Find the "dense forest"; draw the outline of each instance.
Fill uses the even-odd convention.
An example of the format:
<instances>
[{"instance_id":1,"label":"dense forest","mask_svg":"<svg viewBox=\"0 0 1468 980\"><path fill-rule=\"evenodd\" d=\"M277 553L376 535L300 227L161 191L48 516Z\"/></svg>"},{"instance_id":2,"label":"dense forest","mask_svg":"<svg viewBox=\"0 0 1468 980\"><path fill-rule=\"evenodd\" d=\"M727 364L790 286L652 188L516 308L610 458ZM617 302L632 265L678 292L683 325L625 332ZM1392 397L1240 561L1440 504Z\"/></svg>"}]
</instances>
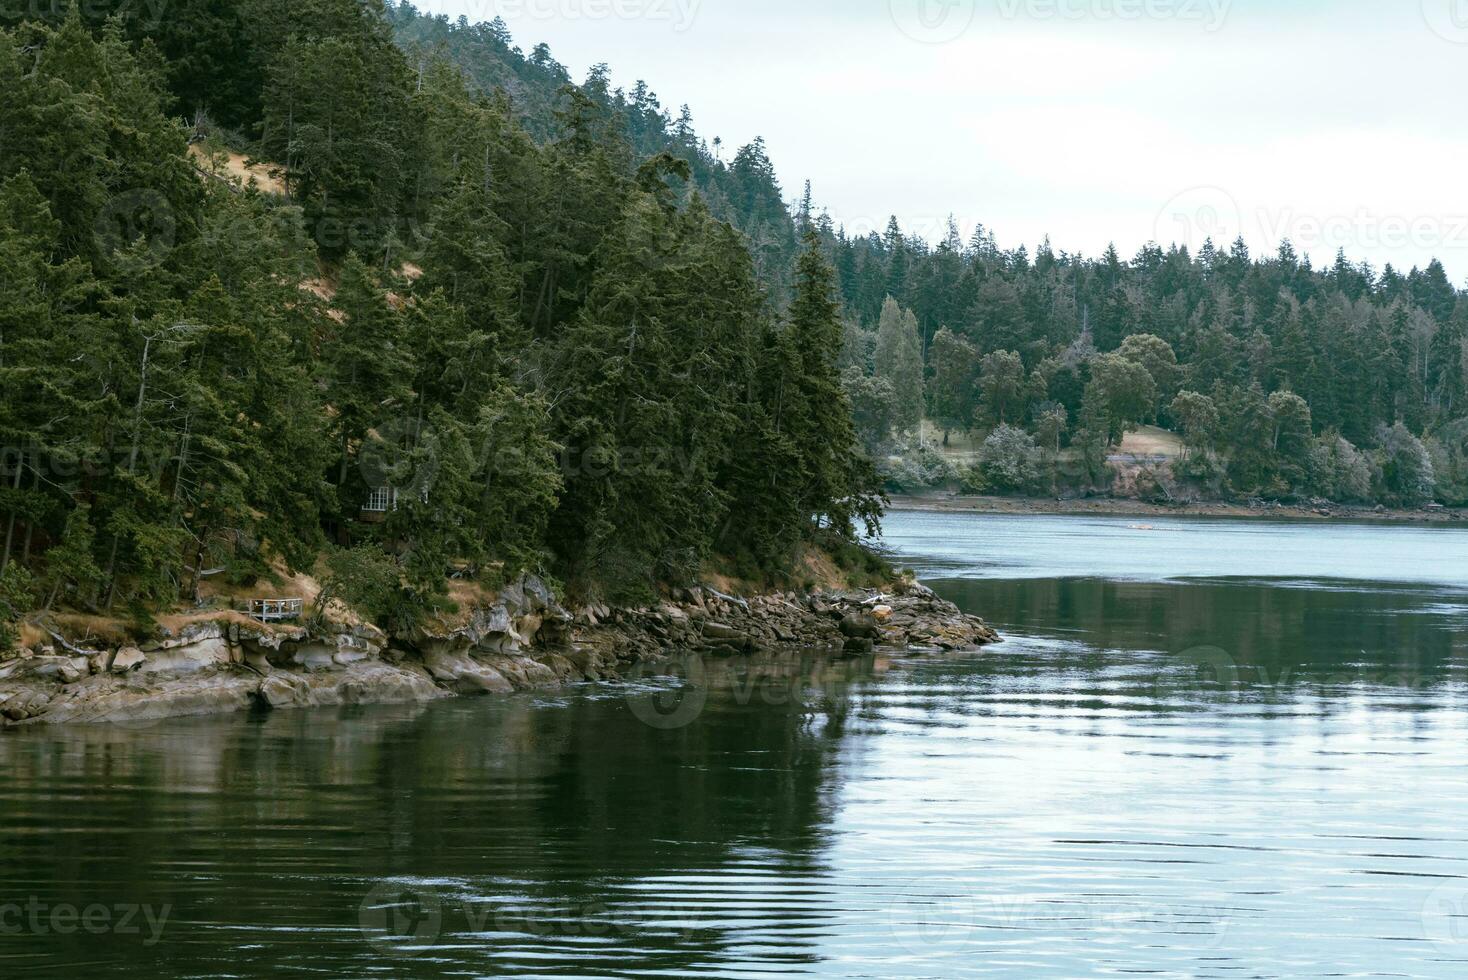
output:
<instances>
[{"instance_id":1,"label":"dense forest","mask_svg":"<svg viewBox=\"0 0 1468 980\"><path fill-rule=\"evenodd\" d=\"M900 229L851 239L805 196L788 203L761 140L733 151L696 133L690 110L668 111L646 85L615 89L603 65L578 84L543 44L524 53L503 23L456 23L376 0L179 0L158 18L144 5L56 9L0 0L0 447L0 622L57 605L147 620L150 610L197 599L205 571L239 581L307 568L382 622L407 623L442 600L446 572L498 579L533 569L590 595L648 595L657 584L692 581L713 558L747 576L778 576L808 541L838 548L880 517L882 490L946 485L1005 492L1106 491L1118 472L1108 461L1126 432L1150 421L1182 434L1183 454L1133 474L1125 490L1147 496L1310 498L1403 505L1468 503L1468 304L1438 264L1404 273L1338 261L1318 270L1283 242L1273 256L1253 257L1242 242L1190 251L1150 244L1132 259L1000 248L987 228L929 243ZM955 432L982 442L973 459L941 451ZM269 177L241 187L241 171Z\"/></svg>"},{"instance_id":2,"label":"dense forest","mask_svg":"<svg viewBox=\"0 0 1468 980\"><path fill-rule=\"evenodd\" d=\"M1128 261L1112 248L1098 258L1058 252L1048 243L1002 251L992 231L980 226L965 238L955 226L936 244L905 235L895 218L884 233L852 239L814 206L809 183L802 199L785 205L763 142L741 148L726 166L720 144L698 138L687 106L674 116L642 82L629 91L610 88L606 66L596 66L581 89L643 154L668 152L685 161L712 211L744 232L762 282L776 302L785 294L797 229L814 229L837 276L845 333L840 366L863 442L892 490L916 490L943 484L1003 492L1093 491L1110 489L1116 473L1107 463L1125 431L1141 423L1158 423L1184 437L1182 458L1145 468L1125 490L1160 499L1210 498L1327 499L1343 503L1468 504L1468 307L1439 262L1407 273L1352 264L1345 254L1318 270L1284 241L1273 256L1253 257L1245 243L1208 243L1197 253L1150 243ZM503 21L480 25L426 16L405 4L390 13L399 42L416 62L446 57L480 90L508 92L529 132L548 133L568 74L543 44L527 54L515 46ZM976 433L984 444L975 461L944 453L933 443L955 432ZM926 441L924 420L944 434Z\"/></svg>"},{"instance_id":3,"label":"dense forest","mask_svg":"<svg viewBox=\"0 0 1468 980\"><path fill-rule=\"evenodd\" d=\"M1468 503L1468 300L1450 283L1440 262L1409 273L1351 264L1343 254L1328 268L1315 269L1285 241L1274 255L1256 259L1241 240L1225 250L1208 243L1197 253L1150 244L1127 262L1112 248L1096 259L1057 252L1045 241L1032 257L1024 247L1002 252L983 228L965 242L955 231L935 246L905 238L895 222L885 235L849 241L838 229L821 226L849 316L843 363L861 429L872 447L896 444L903 457L895 478L914 484L943 477L941 457L908 439L924 412L941 430L988 432L976 472L958 477L999 491L1105 487L1111 476L1107 456L1130 428L1153 421L1183 435L1183 456L1142 474L1141 493L1171 500L1186 495L1372 502L1401 506Z\"/></svg>"},{"instance_id":4,"label":"dense forest","mask_svg":"<svg viewBox=\"0 0 1468 980\"><path fill-rule=\"evenodd\" d=\"M404 625L442 601L448 572L496 581L532 569L592 596L647 596L658 583L691 583L712 558L740 574L778 576L808 541L838 550L881 513L876 474L857 441L837 366L843 332L835 275L815 234L780 242L779 298L770 297L745 234L718 218L755 151L726 167L632 138L606 100L545 65L545 114L530 127L508 93L481 91L440 53L408 55L394 40L391 11L355 0L179 2L155 23L131 5L109 18L0 3L0 442L0 631L27 610L67 607L146 621L158 609L197 599L204 573L242 581L304 569L386 625ZM233 149L279 179L244 187L229 175Z\"/></svg>"}]
</instances>

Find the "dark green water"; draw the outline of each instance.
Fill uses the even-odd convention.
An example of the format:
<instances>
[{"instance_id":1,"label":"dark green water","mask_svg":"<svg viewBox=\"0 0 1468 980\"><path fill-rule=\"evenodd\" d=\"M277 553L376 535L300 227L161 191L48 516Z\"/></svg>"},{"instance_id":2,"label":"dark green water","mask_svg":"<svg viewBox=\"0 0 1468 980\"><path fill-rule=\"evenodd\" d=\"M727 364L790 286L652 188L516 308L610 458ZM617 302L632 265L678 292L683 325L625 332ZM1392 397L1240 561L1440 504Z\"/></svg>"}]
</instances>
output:
<instances>
[{"instance_id":1,"label":"dark green water","mask_svg":"<svg viewBox=\"0 0 1468 980\"><path fill-rule=\"evenodd\" d=\"M557 695L167 723L144 727L11 732L0 737L0 977L970 976L1081 977L1132 974L1179 977L1468 976L1468 531L1169 522L1141 531L1122 521L897 514L886 541L949 596L1005 627L1010 641L979 654L695 666L682 682L646 679L628 691L595 685Z\"/></svg>"}]
</instances>

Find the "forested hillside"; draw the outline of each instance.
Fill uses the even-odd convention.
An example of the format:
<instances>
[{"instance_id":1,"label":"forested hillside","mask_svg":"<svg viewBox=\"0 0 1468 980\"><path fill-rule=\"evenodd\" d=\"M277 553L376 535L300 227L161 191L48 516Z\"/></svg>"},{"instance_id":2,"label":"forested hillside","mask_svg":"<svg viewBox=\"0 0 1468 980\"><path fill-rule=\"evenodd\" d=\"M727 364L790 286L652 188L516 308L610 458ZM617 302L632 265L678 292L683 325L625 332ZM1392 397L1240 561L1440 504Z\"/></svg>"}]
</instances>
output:
<instances>
[{"instance_id":1,"label":"forested hillside","mask_svg":"<svg viewBox=\"0 0 1468 980\"><path fill-rule=\"evenodd\" d=\"M1275 255L1148 245L1134 259L1000 248L986 229L928 244L899 228L853 240L805 199L788 207L761 141L731 153L695 133L690 111L668 112L645 85L616 90L602 66L577 85L544 45L524 54L501 22L475 26L357 0L182 0L157 18L144 6L54 13L0 0L0 448L0 622L60 605L146 620L151 610L197 599L205 571L236 581L309 569L379 620L406 623L441 601L448 572L497 580L532 568L592 594L637 594L695 577L712 557L751 575L779 575L805 541L839 542L880 515L878 460L894 488L943 483L1010 492L1105 488L1115 475L1107 460L1127 430L1155 421L1184 435L1184 455L1143 472L1132 489L1145 495L1312 497L1393 504L1468 503L1468 304L1438 264L1404 273L1337 262L1316 270L1284 242ZM978 435L977 459L958 467L933 446L951 432Z\"/></svg>"},{"instance_id":2,"label":"forested hillside","mask_svg":"<svg viewBox=\"0 0 1468 980\"><path fill-rule=\"evenodd\" d=\"M1407 505L1468 502L1468 300L1450 283L1440 262L1408 273L1351 264L1343 254L1328 268L1315 269L1285 241L1274 256L1253 257L1242 240L1223 251L1209 242L1195 255L1180 247L1147 246L1128 262L1111 249L1096 259L1054 251L1046 241L1032 258L1024 247L1002 252L983 229L965 243L955 232L934 246L904 237L894 223L886 235L849 241L838 228L823 227L850 319L844 365L866 439L877 448L913 432L919 405L945 430L991 432L973 481L1001 490L1048 490L1057 480L1078 487L1106 485L1106 456L1129 428L1154 420L1183 434L1185 456L1148 476L1147 493L1309 498Z\"/></svg>"},{"instance_id":3,"label":"forested hillside","mask_svg":"<svg viewBox=\"0 0 1468 980\"><path fill-rule=\"evenodd\" d=\"M791 225L762 142L741 149L729 167L696 135L687 106L675 117L642 82L629 91L611 88L608 68L598 65L580 89L643 154L667 151L688 162L714 213L744 231L772 296L783 295L794 226L814 225L837 273L846 329L842 366L863 439L896 490L946 483L1000 491L1105 489L1113 476L1105 461L1127 429L1154 421L1182 434L1186 457L1145 473L1143 491L1166 497L1323 497L1343 502L1468 504L1468 397L1464 384L1468 310L1439 263L1406 272L1355 265L1342 253L1331 267L1315 269L1285 241L1271 257L1252 257L1244 243L1209 243L1195 256L1182 247L1149 245L1128 261L1112 249L1098 258L1057 252L1048 244L1002 251L992 231L981 227L965 239L956 228L936 244L905 235L895 219L884 234L853 238L814 209L808 188ZM453 60L482 91L505 90L530 132L549 134L568 74L543 44L524 55L502 21L480 26L425 16L406 4L390 13L398 39L418 62L436 53ZM946 432L972 432L988 440L977 466L953 465L918 436L924 417Z\"/></svg>"},{"instance_id":4,"label":"forested hillside","mask_svg":"<svg viewBox=\"0 0 1468 980\"><path fill-rule=\"evenodd\" d=\"M833 274L814 235L790 263L788 303L771 303L743 235L712 214L687 156L641 152L599 100L565 86L535 139L506 97L474 91L458 69L427 53L410 61L394 43L387 11L352 0L174 4L164 21L85 22L75 11L41 24L26 5L3 0L0 60L0 442L5 452L0 507L0 630L28 609L70 608L147 619L151 611L196 598L206 569L234 581L306 569L379 620L402 626L439 602L449 570L493 582L532 568L594 595L647 595L655 584L689 582L714 555L747 574L780 574L804 541L839 543L880 512L874 473L857 445L836 366L842 332ZM243 151L279 175L281 193L243 187L229 176L224 150ZM739 184L733 171L715 166L725 187Z\"/></svg>"},{"instance_id":5,"label":"forested hillside","mask_svg":"<svg viewBox=\"0 0 1468 980\"><path fill-rule=\"evenodd\" d=\"M720 138L705 139L696 131L691 107L684 105L674 114L643 81L629 90L613 87L609 65L595 65L584 80L576 81L543 42L527 53L515 44L509 28L500 18L484 25L422 14L406 1L387 10L396 38L416 68L441 58L460 68L473 91L508 95L513 114L527 131L541 141L551 139L561 130L558 121L567 85L574 85L604 122L620 132L636 157L643 158L666 152L689 164L688 190L701 194L713 216L741 230L755 262L756 272L778 305L786 302L800 237L762 139L739 148L725 148Z\"/></svg>"}]
</instances>

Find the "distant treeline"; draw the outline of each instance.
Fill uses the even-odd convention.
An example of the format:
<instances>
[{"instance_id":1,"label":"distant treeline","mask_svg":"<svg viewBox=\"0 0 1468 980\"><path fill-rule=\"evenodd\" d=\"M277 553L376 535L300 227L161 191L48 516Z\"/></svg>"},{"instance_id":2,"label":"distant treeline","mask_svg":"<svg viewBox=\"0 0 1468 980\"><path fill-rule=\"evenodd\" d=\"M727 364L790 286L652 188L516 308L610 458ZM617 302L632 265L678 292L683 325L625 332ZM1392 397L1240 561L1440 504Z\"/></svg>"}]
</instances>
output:
<instances>
[{"instance_id":1,"label":"distant treeline","mask_svg":"<svg viewBox=\"0 0 1468 980\"><path fill-rule=\"evenodd\" d=\"M1137 423L1156 422L1184 435L1187 457L1158 478L1177 478L1193 490L1231 496L1310 497L1395 504L1468 503L1468 344L1468 299L1450 283L1440 262L1408 272L1351 264L1342 253L1331 267L1316 270L1285 241L1274 255L1256 259L1241 240L1224 251L1208 241L1194 256L1185 247L1148 245L1127 262L1112 248L1097 259L1057 252L1045 241L1032 257L1024 247L1003 252L982 227L965 243L955 230L935 245L904 237L895 221L885 234L855 239L817 218L849 314L844 364L865 437L876 448L912 431L921 412L946 430L1002 429L996 456L1074 448L1081 484L1104 484L1106 451ZM1026 466L1031 490L1049 481L1041 466Z\"/></svg>"}]
</instances>

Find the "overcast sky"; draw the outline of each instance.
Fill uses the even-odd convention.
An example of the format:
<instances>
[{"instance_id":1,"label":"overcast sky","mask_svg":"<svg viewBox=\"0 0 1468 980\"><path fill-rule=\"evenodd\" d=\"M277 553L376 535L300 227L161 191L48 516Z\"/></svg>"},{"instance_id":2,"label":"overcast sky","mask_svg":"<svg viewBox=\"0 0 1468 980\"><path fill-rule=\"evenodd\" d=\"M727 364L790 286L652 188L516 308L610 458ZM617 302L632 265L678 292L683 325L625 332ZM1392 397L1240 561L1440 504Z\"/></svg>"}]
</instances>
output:
<instances>
[{"instance_id":1,"label":"overcast sky","mask_svg":"<svg viewBox=\"0 0 1468 980\"><path fill-rule=\"evenodd\" d=\"M1343 246L1353 259L1408 268L1439 255L1460 286L1468 276L1468 135L1464 111L1468 61L1468 0L423 0L423 9L482 21L502 15L524 49L544 40L580 81L591 64L607 62L618 85L645 79L671 110L689 103L700 134L735 147L763 135L789 199L811 178L818 204L855 233L883 227L889 214L932 241L953 212L966 235L978 221L994 230L1002 247L1033 246L1048 233L1057 249L1097 254L1112 240L1127 257L1149 240L1200 242L1206 234L1272 251L1286 235L1321 264Z\"/></svg>"}]
</instances>

